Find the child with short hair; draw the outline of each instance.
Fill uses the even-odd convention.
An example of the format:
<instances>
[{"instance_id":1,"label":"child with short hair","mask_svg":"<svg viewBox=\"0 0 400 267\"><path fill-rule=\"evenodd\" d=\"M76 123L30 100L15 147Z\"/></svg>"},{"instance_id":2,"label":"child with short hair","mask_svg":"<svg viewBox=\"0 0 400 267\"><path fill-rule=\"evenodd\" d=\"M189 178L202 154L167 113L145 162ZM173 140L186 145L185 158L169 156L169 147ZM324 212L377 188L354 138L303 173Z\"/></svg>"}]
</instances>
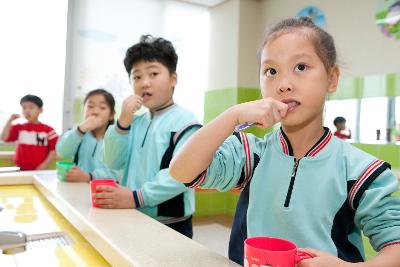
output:
<instances>
[{"instance_id":1,"label":"child with short hair","mask_svg":"<svg viewBox=\"0 0 400 267\"><path fill-rule=\"evenodd\" d=\"M243 265L243 243L246 238L257 236L271 236L291 240L299 246L315 248L300 250L311 254L313 258L300 261L299 267L314 266L318 267L347 266L375 266L400 267L400 198L392 195L398 188L398 179L390 170L389 164L378 159L337 138L333 138L328 128L323 127L323 113L326 95L336 91L339 75L333 39L329 34L314 24L310 18L301 17L284 20L273 28L267 36L260 51L260 85L263 99L235 105L227 110L193 135L172 161L170 167L171 176L191 187L216 188L224 192L234 187L242 189L234 219L229 247L229 258ZM263 128L268 128L279 122L282 127L261 138L241 132L231 135L237 124L251 123ZM364 252L361 231L369 238L372 245L380 254L364 264Z\"/></svg>"},{"instance_id":2,"label":"child with short hair","mask_svg":"<svg viewBox=\"0 0 400 267\"><path fill-rule=\"evenodd\" d=\"M101 192L95 194L95 202L105 208L135 208L165 224L171 228L191 238L192 234L192 214L194 210L194 190L186 187L169 176L168 166L173 155L182 145L200 126L192 113L174 103L173 94L177 79L176 67L178 58L172 43L162 38L156 38L148 35L141 37L140 42L129 48L124 59L124 64L132 83L133 93L123 101L121 113L115 126L108 128L104 140L104 161L112 169L123 169L122 184L117 187L101 186L97 187ZM143 104L149 111L141 115L133 115Z\"/></svg>"},{"instance_id":3,"label":"child with short hair","mask_svg":"<svg viewBox=\"0 0 400 267\"><path fill-rule=\"evenodd\" d=\"M336 132L335 130L334 135L335 136L341 139L350 139L351 137L351 133L349 129L349 134L346 134L341 131L344 131L346 128L346 119L343 117L339 116L334 119L333 123L336 128Z\"/></svg>"},{"instance_id":4,"label":"child with short hair","mask_svg":"<svg viewBox=\"0 0 400 267\"><path fill-rule=\"evenodd\" d=\"M63 134L57 142L56 151L62 157L71 158L76 165L69 171L65 175L66 181L73 182L87 182L93 179L106 178L118 180L119 176L119 172L106 167L102 160L102 154L103 138L108 127L114 123L115 107L115 101L113 95L104 89L96 89L87 93L84 100L84 120L79 125Z\"/></svg>"},{"instance_id":5,"label":"child with short hair","mask_svg":"<svg viewBox=\"0 0 400 267\"><path fill-rule=\"evenodd\" d=\"M42 170L47 169L49 165L56 156L55 150L55 146L58 138L57 134L53 128L39 121L39 116L43 111L43 102L41 98L35 95L28 94L21 98L20 103L24 117L28 122L25 123L12 125L12 122L21 116L18 114L12 114L3 129L1 135L1 140L8 142L17 142L14 160L17 166L21 168L21 170Z\"/></svg>"}]
</instances>

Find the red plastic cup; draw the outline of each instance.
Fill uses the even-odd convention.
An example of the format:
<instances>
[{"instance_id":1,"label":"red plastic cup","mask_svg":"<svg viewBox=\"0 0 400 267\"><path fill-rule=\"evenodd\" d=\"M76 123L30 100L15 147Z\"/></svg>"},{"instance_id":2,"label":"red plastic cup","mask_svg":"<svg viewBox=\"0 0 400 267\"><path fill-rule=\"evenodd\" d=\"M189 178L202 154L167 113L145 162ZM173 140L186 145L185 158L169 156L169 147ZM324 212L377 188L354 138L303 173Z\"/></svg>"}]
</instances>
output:
<instances>
[{"instance_id":1,"label":"red plastic cup","mask_svg":"<svg viewBox=\"0 0 400 267\"><path fill-rule=\"evenodd\" d=\"M269 237L253 237L251 238L247 238L244 242L244 266L251 267L295 267L298 262L304 259L311 258L313 257L306 253L298 251L297 246L293 243L287 240L277 238Z\"/></svg>"},{"instance_id":2,"label":"red plastic cup","mask_svg":"<svg viewBox=\"0 0 400 267\"><path fill-rule=\"evenodd\" d=\"M97 186L101 185L112 186L116 187L117 185L118 184L114 181L116 180L108 179L98 179L90 181L91 194L92 204L93 207L100 207L100 205L95 203L94 204L94 199L93 194L96 193L97 189Z\"/></svg>"}]
</instances>

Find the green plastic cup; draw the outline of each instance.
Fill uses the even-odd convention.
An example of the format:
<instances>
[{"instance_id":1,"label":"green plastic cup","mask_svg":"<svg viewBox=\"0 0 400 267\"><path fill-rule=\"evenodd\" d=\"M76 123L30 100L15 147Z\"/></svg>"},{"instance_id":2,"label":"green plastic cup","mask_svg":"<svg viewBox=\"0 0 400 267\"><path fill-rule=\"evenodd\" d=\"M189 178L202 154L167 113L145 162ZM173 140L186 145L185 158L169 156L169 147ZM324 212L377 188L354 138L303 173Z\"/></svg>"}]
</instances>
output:
<instances>
[{"instance_id":1,"label":"green plastic cup","mask_svg":"<svg viewBox=\"0 0 400 267\"><path fill-rule=\"evenodd\" d=\"M56 162L57 176L60 181L65 181L65 173L69 171L75 164L71 162L67 162L59 161L60 162Z\"/></svg>"}]
</instances>

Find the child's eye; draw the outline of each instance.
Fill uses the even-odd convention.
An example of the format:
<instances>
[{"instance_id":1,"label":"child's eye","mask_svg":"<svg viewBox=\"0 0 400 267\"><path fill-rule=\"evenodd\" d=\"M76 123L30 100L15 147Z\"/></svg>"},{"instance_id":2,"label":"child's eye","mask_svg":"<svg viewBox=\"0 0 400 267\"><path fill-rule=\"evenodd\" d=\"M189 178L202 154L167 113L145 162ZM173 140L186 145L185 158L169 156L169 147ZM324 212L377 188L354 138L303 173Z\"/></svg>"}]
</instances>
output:
<instances>
[{"instance_id":1,"label":"child's eye","mask_svg":"<svg viewBox=\"0 0 400 267\"><path fill-rule=\"evenodd\" d=\"M277 71L273 68L268 68L265 70L265 74L267 77L271 77L275 75L276 75Z\"/></svg>"},{"instance_id":2,"label":"child's eye","mask_svg":"<svg viewBox=\"0 0 400 267\"><path fill-rule=\"evenodd\" d=\"M140 76L133 76L133 78L131 79L135 80L139 80L140 78Z\"/></svg>"},{"instance_id":3,"label":"child's eye","mask_svg":"<svg viewBox=\"0 0 400 267\"><path fill-rule=\"evenodd\" d=\"M151 75L153 77L157 76L159 74L156 72L152 72Z\"/></svg>"},{"instance_id":4,"label":"child's eye","mask_svg":"<svg viewBox=\"0 0 400 267\"><path fill-rule=\"evenodd\" d=\"M304 64L297 64L295 68L295 71L300 72L305 71L307 68L308 67Z\"/></svg>"}]
</instances>

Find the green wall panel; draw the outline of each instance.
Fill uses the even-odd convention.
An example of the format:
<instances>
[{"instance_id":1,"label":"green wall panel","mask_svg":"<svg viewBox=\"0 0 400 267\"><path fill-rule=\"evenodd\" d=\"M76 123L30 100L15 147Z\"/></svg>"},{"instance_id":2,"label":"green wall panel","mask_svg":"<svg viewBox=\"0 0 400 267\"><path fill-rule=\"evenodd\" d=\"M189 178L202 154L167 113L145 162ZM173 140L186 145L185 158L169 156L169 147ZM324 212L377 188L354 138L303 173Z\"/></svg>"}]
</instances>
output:
<instances>
[{"instance_id":1,"label":"green wall panel","mask_svg":"<svg viewBox=\"0 0 400 267\"><path fill-rule=\"evenodd\" d=\"M234 216L238 200L240 195L237 193L230 192L228 196L227 203L227 207L226 214L233 216Z\"/></svg>"},{"instance_id":2,"label":"green wall panel","mask_svg":"<svg viewBox=\"0 0 400 267\"><path fill-rule=\"evenodd\" d=\"M362 96L362 91L363 83L362 79L358 78L341 78L339 81L337 91L334 93L329 95L329 99L331 100L350 99L357 98L361 98Z\"/></svg>"},{"instance_id":3,"label":"green wall panel","mask_svg":"<svg viewBox=\"0 0 400 267\"><path fill-rule=\"evenodd\" d=\"M357 143L359 144L352 144L355 146L366 152L371 154L380 159L386 161L391 164L392 168L396 169L400 168L400 146L395 144L363 144Z\"/></svg>"},{"instance_id":4,"label":"green wall panel","mask_svg":"<svg viewBox=\"0 0 400 267\"><path fill-rule=\"evenodd\" d=\"M0 162L0 167L6 167L15 166L15 163L10 159L11 160L7 159L1 159Z\"/></svg>"},{"instance_id":5,"label":"green wall panel","mask_svg":"<svg viewBox=\"0 0 400 267\"><path fill-rule=\"evenodd\" d=\"M204 112L204 122L205 124L216 117L224 111L233 105L245 102L256 100L261 98L260 90L256 88L227 88L218 90L206 91L205 95ZM246 130L246 132L255 134L256 136L261 137L265 135L269 131L266 129L262 129L255 127L251 127Z\"/></svg>"},{"instance_id":6,"label":"green wall panel","mask_svg":"<svg viewBox=\"0 0 400 267\"><path fill-rule=\"evenodd\" d=\"M354 78L346 77L341 77L338 86L337 91L329 96L329 100L351 99L358 98L380 97L389 96L400 96L400 74L382 74L378 75L372 75L361 77Z\"/></svg>"},{"instance_id":7,"label":"green wall panel","mask_svg":"<svg viewBox=\"0 0 400 267\"><path fill-rule=\"evenodd\" d=\"M239 194L234 192L219 192L215 191L213 192L208 191L204 192L200 191L195 193L195 197L196 207L195 211L194 216L200 217L202 216L219 215L223 214L233 216L235 212L238 199L239 199Z\"/></svg>"},{"instance_id":8,"label":"green wall panel","mask_svg":"<svg viewBox=\"0 0 400 267\"><path fill-rule=\"evenodd\" d=\"M206 216L222 214L227 214L227 206L228 196L229 192L208 192L210 191L202 192L195 192L195 199L196 207L195 211L194 216Z\"/></svg>"},{"instance_id":9,"label":"green wall panel","mask_svg":"<svg viewBox=\"0 0 400 267\"><path fill-rule=\"evenodd\" d=\"M215 90L205 92L204 107L204 123L206 124L211 120L216 117L228 108L236 104L237 104L237 89L231 88Z\"/></svg>"},{"instance_id":10,"label":"green wall panel","mask_svg":"<svg viewBox=\"0 0 400 267\"><path fill-rule=\"evenodd\" d=\"M261 99L262 97L260 89L256 88L238 88L237 91L237 103L242 103L251 101Z\"/></svg>"},{"instance_id":11,"label":"green wall panel","mask_svg":"<svg viewBox=\"0 0 400 267\"><path fill-rule=\"evenodd\" d=\"M13 143L3 143L0 147L0 151L15 151L15 144Z\"/></svg>"},{"instance_id":12,"label":"green wall panel","mask_svg":"<svg viewBox=\"0 0 400 267\"><path fill-rule=\"evenodd\" d=\"M386 83L387 89L387 96L400 96L400 74L389 74L388 76L387 74L387 79Z\"/></svg>"},{"instance_id":13,"label":"green wall panel","mask_svg":"<svg viewBox=\"0 0 400 267\"><path fill-rule=\"evenodd\" d=\"M371 97L379 97L386 96L387 92L387 88L386 84L387 76L385 75L372 75L370 76L365 76L363 79L363 96L364 98Z\"/></svg>"},{"instance_id":14,"label":"green wall panel","mask_svg":"<svg viewBox=\"0 0 400 267\"><path fill-rule=\"evenodd\" d=\"M73 119L74 123L80 123L83 119L83 99L79 98L75 98L73 104Z\"/></svg>"}]
</instances>

